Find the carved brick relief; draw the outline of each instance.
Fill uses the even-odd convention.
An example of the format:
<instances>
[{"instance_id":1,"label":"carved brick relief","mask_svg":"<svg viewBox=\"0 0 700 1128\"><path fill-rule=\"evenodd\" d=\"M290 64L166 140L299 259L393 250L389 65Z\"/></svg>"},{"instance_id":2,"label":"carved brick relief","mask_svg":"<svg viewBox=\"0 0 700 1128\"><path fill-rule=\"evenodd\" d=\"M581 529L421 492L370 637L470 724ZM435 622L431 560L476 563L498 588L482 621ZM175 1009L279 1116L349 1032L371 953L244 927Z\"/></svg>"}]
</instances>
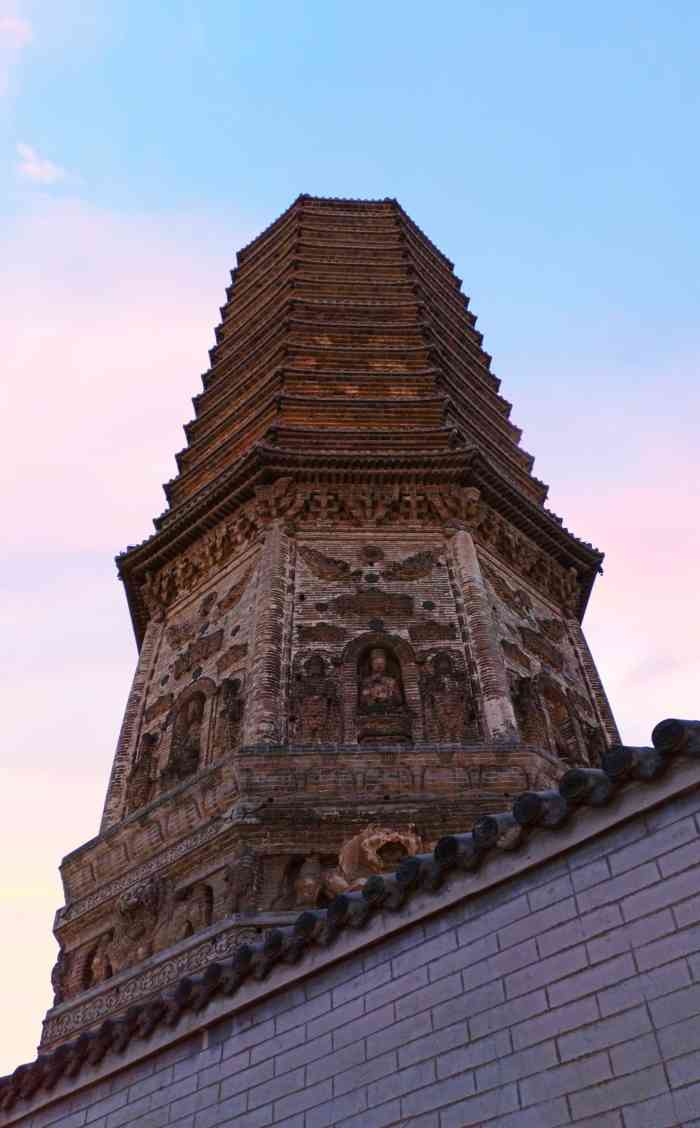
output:
<instances>
[{"instance_id":1,"label":"carved brick relief","mask_svg":"<svg viewBox=\"0 0 700 1128\"><path fill-rule=\"evenodd\" d=\"M455 652L439 651L427 658L420 676L421 697L423 707L425 739L439 743L459 743L478 739L478 727L475 706L470 697L464 664L461 656Z\"/></svg>"},{"instance_id":2,"label":"carved brick relief","mask_svg":"<svg viewBox=\"0 0 700 1128\"><path fill-rule=\"evenodd\" d=\"M244 572L243 576L232 585L221 599L219 603L219 608L221 612L226 612L231 610L238 605L241 600L252 575L253 569L251 566Z\"/></svg>"},{"instance_id":3,"label":"carved brick relief","mask_svg":"<svg viewBox=\"0 0 700 1128\"><path fill-rule=\"evenodd\" d=\"M398 561L393 561L385 565L383 572L383 578L390 581L399 580L409 581L427 578L431 575L437 564L436 553L431 550L424 550Z\"/></svg>"},{"instance_id":4,"label":"carved brick relief","mask_svg":"<svg viewBox=\"0 0 700 1128\"><path fill-rule=\"evenodd\" d=\"M358 743L399 744L410 742L412 738L412 715L407 705L403 684L400 660L391 646L374 644L359 652L357 663L357 700L356 727Z\"/></svg>"},{"instance_id":5,"label":"carved brick relief","mask_svg":"<svg viewBox=\"0 0 700 1128\"><path fill-rule=\"evenodd\" d=\"M298 555L312 574L318 578L330 581L346 581L351 578L351 566L345 561L330 557L308 545L298 545Z\"/></svg>"},{"instance_id":6,"label":"carved brick relief","mask_svg":"<svg viewBox=\"0 0 700 1128\"><path fill-rule=\"evenodd\" d=\"M176 892L171 888L167 891L153 938L153 951L159 951L183 940L207 927L212 922L213 896L211 886L205 882L199 880L187 888Z\"/></svg>"},{"instance_id":7,"label":"carved brick relief","mask_svg":"<svg viewBox=\"0 0 700 1128\"><path fill-rule=\"evenodd\" d=\"M297 629L299 641L303 643L344 643L348 637L348 630L325 621L308 625L300 624Z\"/></svg>"},{"instance_id":8,"label":"carved brick relief","mask_svg":"<svg viewBox=\"0 0 700 1128\"><path fill-rule=\"evenodd\" d=\"M227 889L228 905L228 913L252 912L256 909L262 882L262 867L261 860L257 852L249 847L242 847L227 864L225 870L225 880Z\"/></svg>"},{"instance_id":9,"label":"carved brick relief","mask_svg":"<svg viewBox=\"0 0 700 1128\"><path fill-rule=\"evenodd\" d=\"M222 628L210 634L199 638L187 646L185 650L176 657L174 665L174 675L177 680L186 673L191 672L194 668L199 667L209 658L220 650L223 642L224 632Z\"/></svg>"},{"instance_id":10,"label":"carved brick relief","mask_svg":"<svg viewBox=\"0 0 700 1128\"><path fill-rule=\"evenodd\" d=\"M147 804L153 796L158 776L156 750L159 735L151 733L145 733L141 739L138 755L127 780L125 813L130 814Z\"/></svg>"},{"instance_id":11,"label":"carved brick relief","mask_svg":"<svg viewBox=\"0 0 700 1128\"><path fill-rule=\"evenodd\" d=\"M332 523L347 527L399 527L403 524L443 527L453 525L469 526L479 541L528 577L529 581L563 606L574 610L579 598L579 581L574 569L564 569L480 499L478 490L453 484L410 486L400 483L377 486L354 485L322 487L282 477L269 486L257 489L255 500L242 507L235 517L227 518L174 561L155 572L144 572L140 592L149 614L161 618L169 605L198 587L237 550L253 543L271 521L284 517L290 531ZM345 561L329 555L325 561L312 555L320 549L305 549L305 561L310 568L320 568L326 579L340 581L346 578Z\"/></svg>"},{"instance_id":12,"label":"carved brick relief","mask_svg":"<svg viewBox=\"0 0 700 1128\"><path fill-rule=\"evenodd\" d=\"M168 624L165 629L165 635L168 643L174 650L179 650L186 646L187 643L193 639L199 625L197 619L182 619Z\"/></svg>"},{"instance_id":13,"label":"carved brick relief","mask_svg":"<svg viewBox=\"0 0 700 1128\"><path fill-rule=\"evenodd\" d=\"M489 563L482 561L482 572L489 586L495 617L495 624L511 679L512 699L522 738L529 743L548 748L568 764L595 762L603 739L596 713L564 620L555 616L534 592L528 592Z\"/></svg>"},{"instance_id":14,"label":"carved brick relief","mask_svg":"<svg viewBox=\"0 0 700 1128\"><path fill-rule=\"evenodd\" d=\"M354 594L337 596L327 605L332 612L342 618L353 616L394 618L412 616L414 604L413 596L382 591L372 588L372 589L356 591ZM316 605L319 610L326 609L326 605Z\"/></svg>"},{"instance_id":15,"label":"carved brick relief","mask_svg":"<svg viewBox=\"0 0 700 1128\"><path fill-rule=\"evenodd\" d=\"M178 708L173 721L173 733L169 758L162 773L162 785L166 789L176 785L195 773L199 769L202 758L202 732L205 700L204 693L194 693Z\"/></svg>"},{"instance_id":16,"label":"carved brick relief","mask_svg":"<svg viewBox=\"0 0 700 1128\"><path fill-rule=\"evenodd\" d=\"M309 744L335 743L342 740L342 718L337 675L329 657L315 652L308 657L298 656L292 694L292 712L290 718L290 730L292 738L296 743Z\"/></svg>"},{"instance_id":17,"label":"carved brick relief","mask_svg":"<svg viewBox=\"0 0 700 1128\"><path fill-rule=\"evenodd\" d=\"M239 643L231 646L217 659L216 666L217 673L220 674L242 664L248 655L248 643Z\"/></svg>"},{"instance_id":18,"label":"carved brick relief","mask_svg":"<svg viewBox=\"0 0 700 1128\"><path fill-rule=\"evenodd\" d=\"M445 623L432 620L409 626L408 632L412 642L421 643L431 643L445 641L455 641L458 637L458 631L455 623Z\"/></svg>"},{"instance_id":19,"label":"carved brick relief","mask_svg":"<svg viewBox=\"0 0 700 1128\"><path fill-rule=\"evenodd\" d=\"M147 882L130 890L118 899L115 907L112 938L104 949L104 967L109 966L114 974L131 965L147 958L153 951L153 940L166 894L165 884L161 879L153 878Z\"/></svg>"},{"instance_id":20,"label":"carved brick relief","mask_svg":"<svg viewBox=\"0 0 700 1128\"><path fill-rule=\"evenodd\" d=\"M173 693L168 693L158 697L145 711L144 716L145 722L149 724L158 717L169 711L173 701Z\"/></svg>"},{"instance_id":21,"label":"carved brick relief","mask_svg":"<svg viewBox=\"0 0 700 1128\"><path fill-rule=\"evenodd\" d=\"M244 699L242 683L238 677L224 680L221 688L222 702L223 739L221 748L216 750L220 754L226 754L237 751L240 747L242 741L244 710Z\"/></svg>"},{"instance_id":22,"label":"carved brick relief","mask_svg":"<svg viewBox=\"0 0 700 1128\"><path fill-rule=\"evenodd\" d=\"M413 650L406 645L409 638L415 643L457 642L461 639L457 608L448 570L444 560L444 541L435 546L403 537L399 543L339 538L318 541L317 555L347 565L342 570L346 590L336 594L339 578L330 581L321 577L318 565L314 573L302 566L296 578L294 645L320 642L336 664L343 707L345 740L379 742L383 735L388 743L422 740L423 719ZM359 640L366 638L369 627L378 646L386 645L390 628L399 632L408 654L409 681L406 687L407 698L391 717L385 705L383 722L360 707L359 682L368 673L357 668L359 649L350 665L346 660L347 644L363 647ZM392 649L391 643L386 657L387 665L405 662ZM333 569L334 576L340 577L341 569ZM399 667L389 677L402 674ZM303 560L302 546L298 550Z\"/></svg>"},{"instance_id":23,"label":"carved brick relief","mask_svg":"<svg viewBox=\"0 0 700 1128\"><path fill-rule=\"evenodd\" d=\"M155 696L158 691L172 703L172 694L165 691L165 687L193 677L210 676L234 668L248 652L238 648L248 646L251 602L254 598L256 583L255 558L248 553L248 559L233 561L208 578L208 584L214 579L214 585L205 592L194 592L183 602L168 612L162 645L159 650L149 695Z\"/></svg>"}]
</instances>

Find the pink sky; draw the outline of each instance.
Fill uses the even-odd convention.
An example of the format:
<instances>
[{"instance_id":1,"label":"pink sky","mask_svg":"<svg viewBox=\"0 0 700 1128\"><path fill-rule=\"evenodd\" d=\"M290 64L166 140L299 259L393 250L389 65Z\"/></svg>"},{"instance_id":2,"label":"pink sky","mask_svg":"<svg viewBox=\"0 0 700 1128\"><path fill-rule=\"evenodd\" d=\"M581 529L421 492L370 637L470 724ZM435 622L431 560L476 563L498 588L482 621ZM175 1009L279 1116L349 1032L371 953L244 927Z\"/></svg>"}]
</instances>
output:
<instances>
[{"instance_id":1,"label":"pink sky","mask_svg":"<svg viewBox=\"0 0 700 1128\"><path fill-rule=\"evenodd\" d=\"M174 474L174 452L183 445L182 425L191 415L190 397L198 391L235 251L255 233L228 223L224 231L200 214L127 218L70 200L51 202L42 196L22 213L0 275L2 339L11 343L1 395L4 421L2 483L6 534L2 608L7 766L0 855L5 861L0 893L4 958L0 968L2 1009L13 1017L0 1034L0 1073L32 1057L49 999L49 975L57 948L50 932L53 913L62 901L57 871L61 857L96 833L117 735L136 656L126 604L113 567L113 554L151 532L151 519L165 507L160 484ZM546 445L547 419L540 435L525 431L524 445L538 455L537 472L554 483L566 479L566 489L553 491L553 506L572 530L607 550L606 574L599 579L586 622L587 633L627 743L647 743L652 725L664 716L697 713L699 607L695 584L700 547L696 495L688 471L697 462L685 429L655 437L653 416L636 422L627 448L625 476L590 488L588 470L599 440L588 413L570 413L566 442ZM605 438L630 429L625 402L613 400L605 424ZM508 372L501 372L507 397L513 391ZM524 413L515 403L514 420L522 424ZM499 341L487 341L497 356Z\"/></svg>"}]
</instances>

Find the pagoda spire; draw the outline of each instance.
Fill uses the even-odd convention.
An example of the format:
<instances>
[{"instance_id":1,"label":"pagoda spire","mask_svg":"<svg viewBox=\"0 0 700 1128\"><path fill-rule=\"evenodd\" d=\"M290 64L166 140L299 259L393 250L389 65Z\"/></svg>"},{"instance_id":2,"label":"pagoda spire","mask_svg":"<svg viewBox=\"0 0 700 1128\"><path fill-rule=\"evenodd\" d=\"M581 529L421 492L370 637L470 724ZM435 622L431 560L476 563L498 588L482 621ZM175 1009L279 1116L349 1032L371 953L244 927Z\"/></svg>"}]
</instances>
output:
<instances>
[{"instance_id":1,"label":"pagoda spire","mask_svg":"<svg viewBox=\"0 0 700 1128\"><path fill-rule=\"evenodd\" d=\"M153 536L118 557L139 647L139 659L115 755L99 836L63 859L65 906L57 915L56 1003L45 1020L43 1047L51 1048L153 993L170 980L236 949L245 940L364 886L365 881L505 805L513 794L552 787L568 766L594 767L619 736L580 625L602 554L569 532L545 507L546 488L535 476L453 267L394 200L336 200L303 196L240 253L195 411Z\"/></svg>"}]
</instances>

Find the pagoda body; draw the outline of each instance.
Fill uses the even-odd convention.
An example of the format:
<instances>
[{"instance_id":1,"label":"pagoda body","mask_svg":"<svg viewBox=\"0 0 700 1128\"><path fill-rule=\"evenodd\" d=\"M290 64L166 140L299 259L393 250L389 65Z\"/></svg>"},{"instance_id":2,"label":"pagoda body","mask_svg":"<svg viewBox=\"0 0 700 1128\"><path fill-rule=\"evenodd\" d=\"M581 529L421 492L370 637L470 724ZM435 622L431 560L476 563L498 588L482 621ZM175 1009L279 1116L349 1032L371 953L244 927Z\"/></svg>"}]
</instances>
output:
<instances>
[{"instance_id":1,"label":"pagoda body","mask_svg":"<svg viewBox=\"0 0 700 1128\"><path fill-rule=\"evenodd\" d=\"M441 835L464 830L481 814L506 807L514 793L551 786L569 765L597 765L602 750L620 738L579 624L602 554L569 533L545 507L546 487L536 479L451 265L394 201L344 201L302 197L240 254L187 438L154 535L118 558L139 646L139 661L121 730L99 835L63 859L65 904L55 919L60 955L52 976L57 998L44 1023L42 1048L49 1049L118 1014L307 908L320 907L406 856L430 850Z\"/></svg>"}]
</instances>

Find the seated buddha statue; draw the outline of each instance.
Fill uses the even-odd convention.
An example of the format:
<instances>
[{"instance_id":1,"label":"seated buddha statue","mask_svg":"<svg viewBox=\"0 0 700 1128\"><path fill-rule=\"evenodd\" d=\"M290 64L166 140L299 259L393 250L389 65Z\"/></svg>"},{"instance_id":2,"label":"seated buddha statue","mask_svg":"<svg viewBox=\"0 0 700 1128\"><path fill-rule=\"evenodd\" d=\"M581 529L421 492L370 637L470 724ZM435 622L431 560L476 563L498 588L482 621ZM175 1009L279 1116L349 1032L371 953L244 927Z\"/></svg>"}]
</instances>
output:
<instances>
[{"instance_id":1,"label":"seated buddha statue","mask_svg":"<svg viewBox=\"0 0 700 1128\"><path fill-rule=\"evenodd\" d=\"M362 743L404 743L411 738L410 716L405 704L400 678L390 671L390 656L383 647L373 647L369 652L364 671L360 670L358 693L358 740Z\"/></svg>"}]
</instances>

